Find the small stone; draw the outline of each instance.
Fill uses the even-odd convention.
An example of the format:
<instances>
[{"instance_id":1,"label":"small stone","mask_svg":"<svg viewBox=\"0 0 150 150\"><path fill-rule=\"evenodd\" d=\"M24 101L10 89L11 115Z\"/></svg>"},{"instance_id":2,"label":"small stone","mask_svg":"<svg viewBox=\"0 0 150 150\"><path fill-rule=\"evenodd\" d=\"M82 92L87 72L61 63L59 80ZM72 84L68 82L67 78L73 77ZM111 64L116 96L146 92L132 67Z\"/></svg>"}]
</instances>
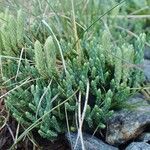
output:
<instances>
[{"instance_id":1,"label":"small stone","mask_svg":"<svg viewBox=\"0 0 150 150\"><path fill-rule=\"evenodd\" d=\"M118 111L116 111L114 115L109 119L107 123L108 125L106 137L106 141L112 145L119 145L124 143L132 139L134 139L144 132L145 128L146 127L150 126L150 105L146 100L142 98L144 96L140 96L138 95L131 98L129 98L128 103L131 105L133 105L133 109L125 109Z\"/></svg>"},{"instance_id":2,"label":"small stone","mask_svg":"<svg viewBox=\"0 0 150 150\"><path fill-rule=\"evenodd\" d=\"M150 133L143 133L138 139L138 141L146 142L150 142Z\"/></svg>"},{"instance_id":3,"label":"small stone","mask_svg":"<svg viewBox=\"0 0 150 150\"><path fill-rule=\"evenodd\" d=\"M142 67L144 72L145 78L146 76L146 81L149 82L150 82L150 60L146 60L145 58L143 65L143 67Z\"/></svg>"},{"instance_id":4,"label":"small stone","mask_svg":"<svg viewBox=\"0 0 150 150\"><path fill-rule=\"evenodd\" d=\"M150 145L148 143L142 142L134 142L130 144L125 150L150 150Z\"/></svg>"},{"instance_id":5,"label":"small stone","mask_svg":"<svg viewBox=\"0 0 150 150\"><path fill-rule=\"evenodd\" d=\"M144 53L144 58L146 59L150 59L150 47L146 47Z\"/></svg>"},{"instance_id":6,"label":"small stone","mask_svg":"<svg viewBox=\"0 0 150 150\"><path fill-rule=\"evenodd\" d=\"M83 134L83 138L84 146L86 150L118 150L118 148L112 146L105 143L99 139L91 135L84 133ZM73 150L82 150L82 147L80 137L77 143L76 148L75 146L77 137L77 133L71 133L69 138L69 134L67 132L66 136Z\"/></svg>"}]
</instances>

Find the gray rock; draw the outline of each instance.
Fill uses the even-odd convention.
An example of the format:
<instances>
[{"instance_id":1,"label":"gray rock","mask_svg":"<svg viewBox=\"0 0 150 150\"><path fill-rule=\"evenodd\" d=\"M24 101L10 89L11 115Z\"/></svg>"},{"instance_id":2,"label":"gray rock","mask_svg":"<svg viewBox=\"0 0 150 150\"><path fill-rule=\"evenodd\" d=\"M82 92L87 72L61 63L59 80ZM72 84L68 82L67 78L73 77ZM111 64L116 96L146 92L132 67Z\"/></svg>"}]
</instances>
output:
<instances>
[{"instance_id":1,"label":"gray rock","mask_svg":"<svg viewBox=\"0 0 150 150\"><path fill-rule=\"evenodd\" d=\"M125 150L150 150L150 145L148 143L142 142L134 142L130 144Z\"/></svg>"},{"instance_id":2,"label":"gray rock","mask_svg":"<svg viewBox=\"0 0 150 150\"><path fill-rule=\"evenodd\" d=\"M91 135L84 133L83 134L83 138L85 149L86 150L118 150L118 148L112 146L105 143L99 139L95 137L92 137ZM77 133L71 133L70 137L69 139L69 134L66 135L67 138L69 142L72 146L72 149L75 150L82 150L82 147L80 137L79 139L76 147L74 148L76 141L77 137Z\"/></svg>"},{"instance_id":3,"label":"gray rock","mask_svg":"<svg viewBox=\"0 0 150 150\"><path fill-rule=\"evenodd\" d=\"M150 133L143 133L138 139L138 141L146 142L150 142Z\"/></svg>"},{"instance_id":4,"label":"gray rock","mask_svg":"<svg viewBox=\"0 0 150 150\"><path fill-rule=\"evenodd\" d=\"M145 58L143 65L143 67L141 68L143 68L146 79L147 82L150 82L150 60L146 60Z\"/></svg>"},{"instance_id":5,"label":"gray rock","mask_svg":"<svg viewBox=\"0 0 150 150\"><path fill-rule=\"evenodd\" d=\"M146 59L150 59L150 47L146 47L144 53L144 58Z\"/></svg>"},{"instance_id":6,"label":"gray rock","mask_svg":"<svg viewBox=\"0 0 150 150\"><path fill-rule=\"evenodd\" d=\"M150 105L147 101L142 98L143 97L138 95L131 98L129 98L128 103L134 108L130 109L125 109L115 112L111 119L109 119L107 123L108 125L106 137L106 141L111 144L114 145L118 145L126 142L130 140L135 138L141 134L142 134L146 127L150 126Z\"/></svg>"}]
</instances>

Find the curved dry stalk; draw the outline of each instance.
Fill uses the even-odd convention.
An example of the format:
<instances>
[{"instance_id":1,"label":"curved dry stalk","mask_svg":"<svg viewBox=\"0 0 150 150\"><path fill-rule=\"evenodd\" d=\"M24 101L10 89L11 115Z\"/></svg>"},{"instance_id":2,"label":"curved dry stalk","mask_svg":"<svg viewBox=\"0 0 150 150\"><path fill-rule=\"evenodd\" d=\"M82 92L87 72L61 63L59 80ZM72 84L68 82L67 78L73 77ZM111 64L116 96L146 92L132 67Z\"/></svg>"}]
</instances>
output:
<instances>
[{"instance_id":1,"label":"curved dry stalk","mask_svg":"<svg viewBox=\"0 0 150 150\"><path fill-rule=\"evenodd\" d=\"M130 35L135 36L133 37L138 38L138 35L129 30L124 28L120 26L115 26L115 28L122 30L126 32ZM150 47L150 43L146 42L144 43L149 47ZM149 14L149 16L150 16L150 15Z\"/></svg>"},{"instance_id":2,"label":"curved dry stalk","mask_svg":"<svg viewBox=\"0 0 150 150\"><path fill-rule=\"evenodd\" d=\"M79 137L80 137L82 148L82 150L85 150L84 142L82 132L83 121L84 121L86 110L88 102L89 94L89 88L90 84L89 86L89 80L87 81L86 94L85 101L83 111L81 116L81 94L83 93L79 92L78 107L78 116L79 124L78 133L76 141L74 148L75 149L77 145Z\"/></svg>"},{"instance_id":3,"label":"curved dry stalk","mask_svg":"<svg viewBox=\"0 0 150 150\"><path fill-rule=\"evenodd\" d=\"M22 57L24 50L24 49L23 47L20 54L19 63L18 61L18 66L16 75L15 79L16 81L18 76L21 63Z\"/></svg>"},{"instance_id":4,"label":"curved dry stalk","mask_svg":"<svg viewBox=\"0 0 150 150\"><path fill-rule=\"evenodd\" d=\"M150 15L119 15L115 16L108 16L112 18L125 19L123 18L132 19L149 19L150 17Z\"/></svg>"},{"instance_id":5,"label":"curved dry stalk","mask_svg":"<svg viewBox=\"0 0 150 150\"><path fill-rule=\"evenodd\" d=\"M58 40L57 39L56 35L54 33L51 28L45 20L42 20L43 24L47 27L48 27L48 28L51 32L58 46L60 53L63 65L65 72L66 73L67 72L66 67L65 61L64 58L62 51L62 49L60 45Z\"/></svg>"},{"instance_id":6,"label":"curved dry stalk","mask_svg":"<svg viewBox=\"0 0 150 150\"><path fill-rule=\"evenodd\" d=\"M48 90L52 82L52 80L51 80L43 94L40 99L37 107L35 118L37 119L38 114L42 101Z\"/></svg>"}]
</instances>

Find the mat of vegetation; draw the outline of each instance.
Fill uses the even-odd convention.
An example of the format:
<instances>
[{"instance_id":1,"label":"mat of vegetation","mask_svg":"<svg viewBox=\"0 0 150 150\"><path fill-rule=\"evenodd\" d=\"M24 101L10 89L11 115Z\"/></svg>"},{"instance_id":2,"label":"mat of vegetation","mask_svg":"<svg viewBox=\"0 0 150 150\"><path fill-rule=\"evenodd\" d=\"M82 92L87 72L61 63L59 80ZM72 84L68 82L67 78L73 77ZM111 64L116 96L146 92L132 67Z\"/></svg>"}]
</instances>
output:
<instances>
[{"instance_id":1,"label":"mat of vegetation","mask_svg":"<svg viewBox=\"0 0 150 150\"><path fill-rule=\"evenodd\" d=\"M9 146L11 149L19 147L21 141L23 141L21 145L25 145L29 149L33 149L39 145L45 145L49 143L53 149L63 149L60 145L64 144L67 148L66 140L62 138L65 133L76 132L78 131L78 135L82 138L82 131L89 131L95 134L106 128L106 121L113 115L114 111L130 107L127 102L128 98L143 88L145 79L141 66L144 60L144 53L145 45L150 48L150 34L149 30L150 18L150 0L122 0L124 1L116 0L81 0L60 0L41 0L22 1L18 0L9 0L0 2L0 64L1 100L0 107L3 111L0 118L1 136L5 136L9 133L8 138L10 142ZM13 124L12 119L17 121ZM23 144L26 140L27 144Z\"/></svg>"}]
</instances>

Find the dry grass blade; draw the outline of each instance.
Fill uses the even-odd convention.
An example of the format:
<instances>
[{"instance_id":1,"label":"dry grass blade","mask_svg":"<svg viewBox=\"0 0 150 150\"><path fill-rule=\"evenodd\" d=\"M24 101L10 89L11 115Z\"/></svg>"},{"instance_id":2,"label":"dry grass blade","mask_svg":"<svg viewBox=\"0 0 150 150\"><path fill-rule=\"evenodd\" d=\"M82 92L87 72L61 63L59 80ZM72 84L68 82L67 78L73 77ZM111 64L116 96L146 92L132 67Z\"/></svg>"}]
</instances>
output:
<instances>
[{"instance_id":1,"label":"dry grass blade","mask_svg":"<svg viewBox=\"0 0 150 150\"><path fill-rule=\"evenodd\" d=\"M6 96L10 93L14 91L24 85L31 82L32 81L34 81L36 79L30 80L30 78L27 79L21 84L12 89L4 94L0 96L0 99Z\"/></svg>"},{"instance_id":2,"label":"dry grass blade","mask_svg":"<svg viewBox=\"0 0 150 150\"><path fill-rule=\"evenodd\" d=\"M125 18L130 19L150 19L150 15L119 15L115 16L109 16L112 18L125 19Z\"/></svg>"},{"instance_id":3,"label":"dry grass blade","mask_svg":"<svg viewBox=\"0 0 150 150\"><path fill-rule=\"evenodd\" d=\"M86 110L88 102L89 94L89 89L90 83L89 85L89 80L87 81L86 94L85 101L83 111L81 116L81 92L79 92L78 107L78 118L79 122L78 133L76 141L74 148L75 149L77 145L79 137L80 137L82 148L84 150L85 150L84 142L82 132L83 121L84 121Z\"/></svg>"},{"instance_id":4,"label":"dry grass blade","mask_svg":"<svg viewBox=\"0 0 150 150\"><path fill-rule=\"evenodd\" d=\"M63 65L65 73L67 72L64 58L62 51L62 49L60 45L58 40L57 39L56 35L54 33L51 28L45 20L42 20L43 24L47 27L48 27L48 28L52 34L58 46L60 53Z\"/></svg>"},{"instance_id":5,"label":"dry grass blade","mask_svg":"<svg viewBox=\"0 0 150 150\"><path fill-rule=\"evenodd\" d=\"M37 107L36 116L36 120L37 118L41 104L44 97L48 91L49 88L52 82L52 80L51 80L46 89L41 97L39 101L39 103Z\"/></svg>"},{"instance_id":6,"label":"dry grass blade","mask_svg":"<svg viewBox=\"0 0 150 150\"><path fill-rule=\"evenodd\" d=\"M116 28L122 30L126 32L130 35L136 37L134 38L138 38L138 35L137 35L131 31L120 26L116 26ZM150 47L150 43L146 42L144 43L149 47Z\"/></svg>"},{"instance_id":7,"label":"dry grass blade","mask_svg":"<svg viewBox=\"0 0 150 150\"><path fill-rule=\"evenodd\" d=\"M19 73L19 69L21 64L21 61L24 49L23 47L20 54L19 62L18 63L18 67L15 79L16 81Z\"/></svg>"}]
</instances>

